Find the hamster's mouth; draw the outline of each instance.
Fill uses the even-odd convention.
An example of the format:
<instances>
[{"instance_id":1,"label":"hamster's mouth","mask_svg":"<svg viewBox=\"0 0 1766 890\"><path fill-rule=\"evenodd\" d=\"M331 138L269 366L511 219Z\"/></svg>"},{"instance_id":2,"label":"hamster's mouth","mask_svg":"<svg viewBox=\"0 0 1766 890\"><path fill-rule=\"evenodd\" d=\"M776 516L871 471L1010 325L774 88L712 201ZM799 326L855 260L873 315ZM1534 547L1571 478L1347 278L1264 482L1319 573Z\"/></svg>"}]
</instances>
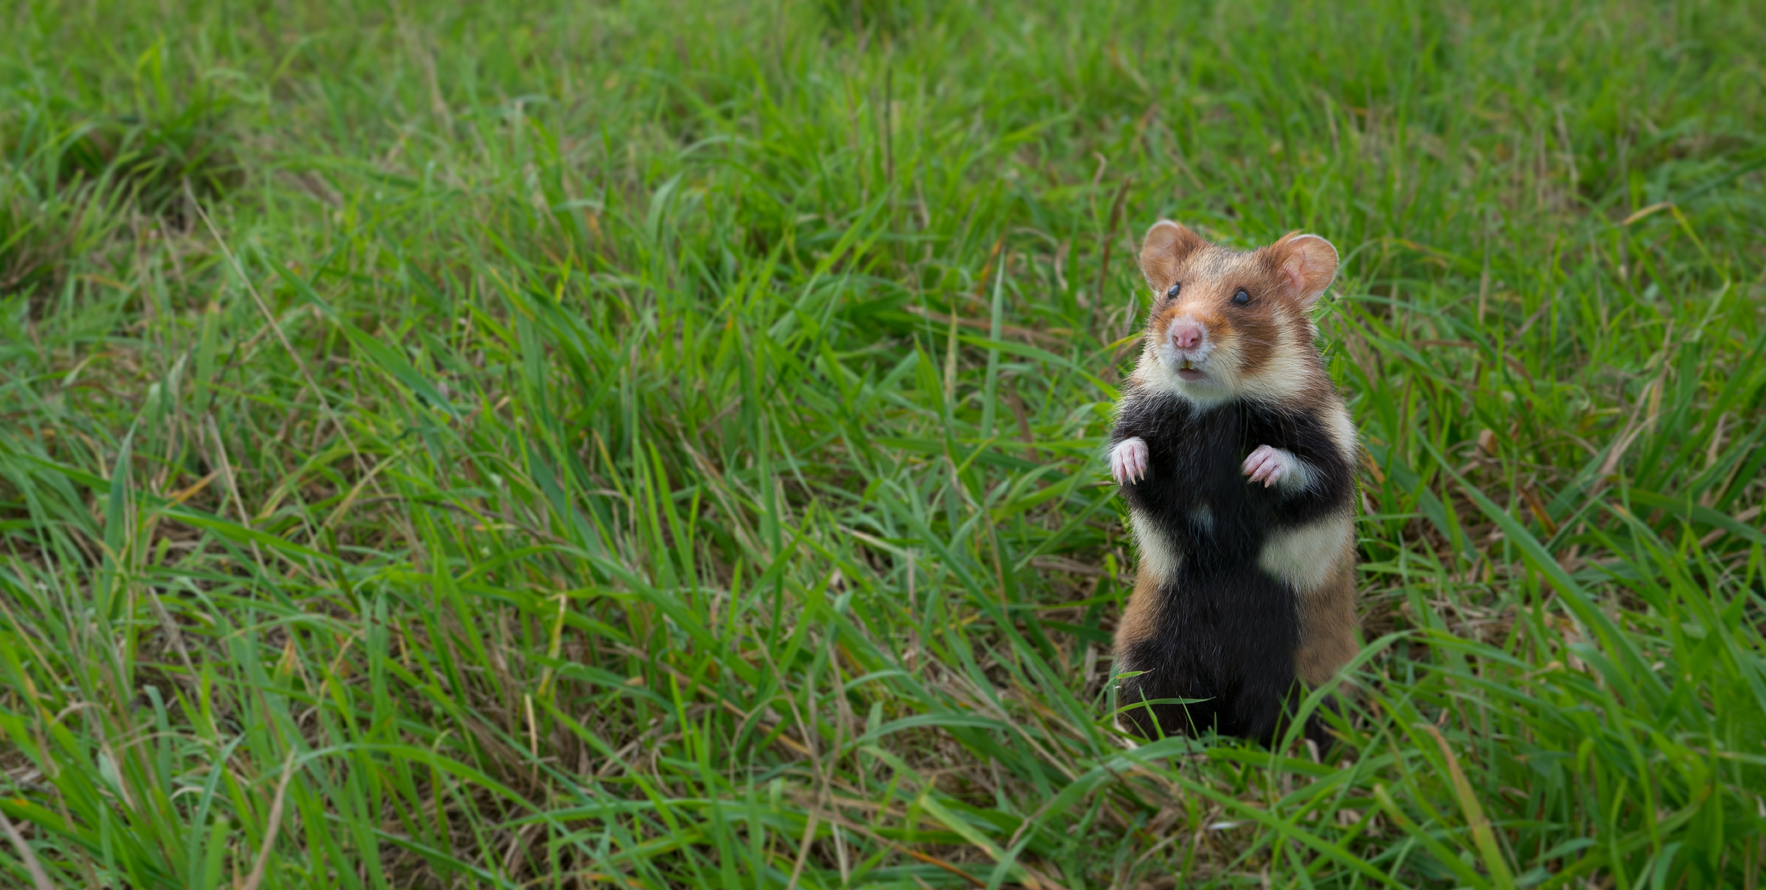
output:
<instances>
[{"instance_id":1,"label":"hamster's mouth","mask_svg":"<svg viewBox=\"0 0 1766 890\"><path fill-rule=\"evenodd\" d=\"M1187 359L1180 361L1177 371L1178 377L1187 382L1195 382L1204 379L1206 375L1194 361Z\"/></svg>"}]
</instances>

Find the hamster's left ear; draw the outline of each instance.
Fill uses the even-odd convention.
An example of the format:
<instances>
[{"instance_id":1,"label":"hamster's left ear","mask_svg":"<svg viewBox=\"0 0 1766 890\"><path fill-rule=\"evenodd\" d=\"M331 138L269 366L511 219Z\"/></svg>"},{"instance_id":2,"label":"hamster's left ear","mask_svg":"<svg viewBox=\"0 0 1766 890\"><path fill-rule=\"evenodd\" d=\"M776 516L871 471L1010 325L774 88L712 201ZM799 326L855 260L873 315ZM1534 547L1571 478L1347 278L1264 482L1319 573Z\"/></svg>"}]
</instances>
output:
<instances>
[{"instance_id":1,"label":"hamster's left ear","mask_svg":"<svg viewBox=\"0 0 1766 890\"><path fill-rule=\"evenodd\" d=\"M1318 300L1333 281L1338 268L1339 258L1336 249L1326 240L1316 235L1295 232L1287 235L1266 249L1272 264L1278 272L1283 290L1305 308L1310 309Z\"/></svg>"}]
</instances>

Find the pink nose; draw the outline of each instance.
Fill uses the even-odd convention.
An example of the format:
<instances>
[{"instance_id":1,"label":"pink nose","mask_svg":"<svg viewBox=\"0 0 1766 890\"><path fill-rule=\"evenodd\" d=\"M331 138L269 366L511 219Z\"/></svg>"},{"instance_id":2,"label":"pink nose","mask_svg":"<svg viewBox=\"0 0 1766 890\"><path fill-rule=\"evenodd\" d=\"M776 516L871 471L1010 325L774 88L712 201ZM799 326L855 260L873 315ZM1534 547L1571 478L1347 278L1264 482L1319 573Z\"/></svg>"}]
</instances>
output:
<instances>
[{"instance_id":1,"label":"pink nose","mask_svg":"<svg viewBox=\"0 0 1766 890\"><path fill-rule=\"evenodd\" d=\"M1171 332L1171 337L1178 348L1187 350L1196 348L1202 343L1205 332L1204 328L1199 324L1191 322L1181 322L1173 325Z\"/></svg>"}]
</instances>

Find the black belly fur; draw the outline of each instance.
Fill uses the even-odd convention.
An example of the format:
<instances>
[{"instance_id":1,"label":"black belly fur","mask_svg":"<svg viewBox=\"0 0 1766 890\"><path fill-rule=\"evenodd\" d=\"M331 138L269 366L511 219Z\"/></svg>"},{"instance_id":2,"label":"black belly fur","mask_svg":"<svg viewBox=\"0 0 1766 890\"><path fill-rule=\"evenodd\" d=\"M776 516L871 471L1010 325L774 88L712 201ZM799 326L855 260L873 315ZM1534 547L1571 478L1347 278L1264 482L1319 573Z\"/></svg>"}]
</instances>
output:
<instances>
[{"instance_id":1,"label":"black belly fur","mask_svg":"<svg viewBox=\"0 0 1766 890\"><path fill-rule=\"evenodd\" d=\"M1131 669L1144 672L1123 682L1117 703L1125 707L1144 700L1191 699L1189 704L1159 703L1125 712L1140 734L1151 739L1163 734L1199 734L1213 728L1222 734L1271 741L1298 689L1295 683L1294 653L1298 643L1298 623L1291 589L1253 565L1206 574L1183 571L1179 580L1165 585L1159 632L1132 645L1125 660Z\"/></svg>"},{"instance_id":2,"label":"black belly fur","mask_svg":"<svg viewBox=\"0 0 1766 890\"><path fill-rule=\"evenodd\" d=\"M1138 436L1148 445L1148 476L1122 488L1128 502L1183 558L1176 578L1161 579L1156 626L1119 652L1125 669L1144 672L1121 683L1119 706L1159 699L1203 699L1188 705L1162 704L1128 710L1125 715L1142 736L1207 731L1271 741L1298 693L1294 665L1300 632L1295 591L1257 566L1258 558L1270 534L1346 509L1352 489L1352 471L1320 420L1310 412L1240 400L1201 411L1179 397L1150 395L1128 391L1111 442ZM1244 459L1260 444L1288 450L1309 464L1316 478L1306 491L1292 493L1250 482L1240 469Z\"/></svg>"}]
</instances>

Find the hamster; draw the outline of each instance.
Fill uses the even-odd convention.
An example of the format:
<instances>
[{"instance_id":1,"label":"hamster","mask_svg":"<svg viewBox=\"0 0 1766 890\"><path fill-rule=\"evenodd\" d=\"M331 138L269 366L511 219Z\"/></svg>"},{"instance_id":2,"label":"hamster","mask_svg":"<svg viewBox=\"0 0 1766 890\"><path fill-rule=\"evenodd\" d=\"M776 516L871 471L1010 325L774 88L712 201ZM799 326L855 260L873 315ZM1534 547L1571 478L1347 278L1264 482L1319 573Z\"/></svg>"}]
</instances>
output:
<instances>
[{"instance_id":1,"label":"hamster","mask_svg":"<svg viewBox=\"0 0 1766 890\"><path fill-rule=\"evenodd\" d=\"M1356 655L1354 472L1359 443L1350 417L1325 368L1309 313L1335 278L1339 254L1323 237L1295 232L1253 252L1230 251L1169 220L1151 226L1140 253L1141 270L1156 295L1137 364L1121 391L1108 453L1111 471L1128 505L1139 558L1135 587L1115 634L1115 658L1120 674L1118 704L1128 729L1145 738L1209 730L1272 744L1303 692L1295 680L1317 687ZM1322 749L1330 739L1315 717L1304 730ZM1192 699L1191 703L1140 704L1161 699Z\"/></svg>"}]
</instances>

